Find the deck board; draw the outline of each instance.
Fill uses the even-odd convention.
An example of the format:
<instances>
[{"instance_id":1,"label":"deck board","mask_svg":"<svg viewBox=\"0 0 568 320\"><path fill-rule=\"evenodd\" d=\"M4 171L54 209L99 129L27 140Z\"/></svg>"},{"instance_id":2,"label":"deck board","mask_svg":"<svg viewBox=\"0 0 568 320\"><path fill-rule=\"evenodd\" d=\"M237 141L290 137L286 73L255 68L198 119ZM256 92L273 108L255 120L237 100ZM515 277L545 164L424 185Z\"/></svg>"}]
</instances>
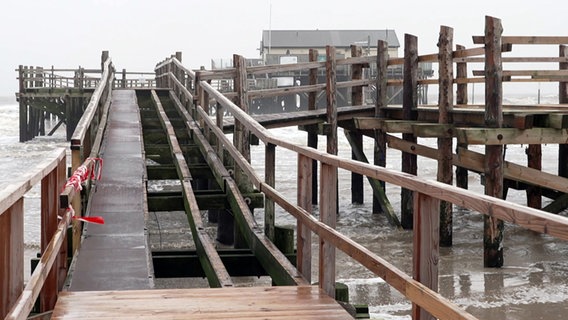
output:
<instances>
[{"instance_id":1,"label":"deck board","mask_svg":"<svg viewBox=\"0 0 568 320\"><path fill-rule=\"evenodd\" d=\"M203 289L175 289L153 290L62 292L52 315L52 319L236 319L353 319L335 300L324 294L317 286L284 286L282 287L250 287Z\"/></svg>"}]
</instances>

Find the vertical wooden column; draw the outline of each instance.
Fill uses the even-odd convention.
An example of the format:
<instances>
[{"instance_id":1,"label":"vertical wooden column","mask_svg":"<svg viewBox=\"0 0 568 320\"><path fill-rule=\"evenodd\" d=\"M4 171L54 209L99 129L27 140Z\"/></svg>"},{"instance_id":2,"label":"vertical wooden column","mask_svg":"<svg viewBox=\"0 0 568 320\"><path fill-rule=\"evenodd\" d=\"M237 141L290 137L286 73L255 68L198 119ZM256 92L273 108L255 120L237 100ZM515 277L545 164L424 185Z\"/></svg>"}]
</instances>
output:
<instances>
[{"instance_id":1,"label":"vertical wooden column","mask_svg":"<svg viewBox=\"0 0 568 320\"><path fill-rule=\"evenodd\" d=\"M68 256L70 255L68 251L68 246L67 244L69 239L66 234L59 255L59 259L58 290L61 291L65 283L67 276L69 267L68 266ZM67 165L66 156L64 156L58 165L57 172L58 178L58 185L57 190L63 190L65 184L67 180ZM63 216L67 210L60 208L59 204L59 200L57 200L58 208L59 215Z\"/></svg>"},{"instance_id":2,"label":"vertical wooden column","mask_svg":"<svg viewBox=\"0 0 568 320\"><path fill-rule=\"evenodd\" d=\"M23 198L20 198L9 208L4 212L0 212L0 318L4 318L12 307L23 290L24 286L24 249L24 215Z\"/></svg>"},{"instance_id":3,"label":"vertical wooden column","mask_svg":"<svg viewBox=\"0 0 568 320\"><path fill-rule=\"evenodd\" d=\"M414 195L414 213L413 217L414 221L413 242L413 278L434 291L438 292L438 273L439 251L439 232L440 218L439 213L440 201L429 196L416 192ZM412 318L415 320L436 319L423 309L413 303Z\"/></svg>"},{"instance_id":4,"label":"vertical wooden column","mask_svg":"<svg viewBox=\"0 0 568 320\"><path fill-rule=\"evenodd\" d=\"M236 76L234 81L234 85L237 95L235 99L235 102L244 112L249 113L249 103L247 90L247 83L246 60L244 57L235 54L233 57L233 61L236 72ZM250 164L250 133L239 120L235 119L233 142L236 148L243 156ZM252 185L249 180L247 175L239 168L235 165L235 175L234 177L239 189L243 193L248 193L253 191ZM235 223L235 248L243 248L247 246L244 238L241 233L237 223Z\"/></svg>"},{"instance_id":5,"label":"vertical wooden column","mask_svg":"<svg viewBox=\"0 0 568 320\"><path fill-rule=\"evenodd\" d=\"M453 118L452 114L453 106L453 29L443 25L440 30L438 45L439 49L439 117L438 122L441 124L449 124L453 123ZM449 133L447 137L438 138L438 157L437 180L450 185L453 183L453 173L452 169L453 151L452 137ZM447 247L452 246L453 221L452 204L443 200L440 204L440 245Z\"/></svg>"},{"instance_id":6,"label":"vertical wooden column","mask_svg":"<svg viewBox=\"0 0 568 320\"><path fill-rule=\"evenodd\" d=\"M417 38L413 35L405 34L404 63L403 86L403 120L417 120L417 90L418 68ZM404 229L413 229L413 191L403 188L401 192L401 224ZM402 154L402 171L413 175L417 175L417 155L404 152ZM404 133L402 136L405 141L412 143L417 143L416 137L410 133Z\"/></svg>"},{"instance_id":7,"label":"vertical wooden column","mask_svg":"<svg viewBox=\"0 0 568 320\"><path fill-rule=\"evenodd\" d=\"M466 82L460 83L459 81L457 85L456 98L456 104L461 105L466 105L468 102L468 86ZM456 169L456 185L461 188L468 189L468 170L462 167L457 166ZM456 65L456 79L467 79L467 62L457 62ZM459 153L459 148L467 149L467 144L458 143L457 147ZM465 50L465 47L461 45L456 45L456 50Z\"/></svg>"},{"instance_id":8,"label":"vertical wooden column","mask_svg":"<svg viewBox=\"0 0 568 320\"><path fill-rule=\"evenodd\" d=\"M312 214L312 206L311 197L313 184L312 179L313 172L312 159L298 153L297 189L297 199L298 205L309 213ZM311 274L312 270L311 266L312 254L311 242L312 237L310 229L305 226L298 220L297 227L297 268L307 281L311 284Z\"/></svg>"},{"instance_id":9,"label":"vertical wooden column","mask_svg":"<svg viewBox=\"0 0 568 320\"><path fill-rule=\"evenodd\" d=\"M568 161L565 160L568 159L568 144L559 144L558 170L558 175L564 177L568 177ZM559 82L559 104L568 104L568 80L563 82ZM568 58L568 47L565 45L559 45L559 56L562 58ZM560 62L559 67L560 70L568 70L568 62Z\"/></svg>"},{"instance_id":10,"label":"vertical wooden column","mask_svg":"<svg viewBox=\"0 0 568 320\"><path fill-rule=\"evenodd\" d=\"M388 104L387 95L387 85L388 49L388 44L386 41L378 40L377 47L377 65L376 88L375 118L385 118L386 116L384 111ZM386 133L380 128L374 131L375 138L374 155L374 165L385 167L386 165L386 152L387 148L386 137ZM380 200L373 196L373 213L379 213L384 212ZM384 181L380 181L380 184L386 193Z\"/></svg>"},{"instance_id":11,"label":"vertical wooden column","mask_svg":"<svg viewBox=\"0 0 568 320\"><path fill-rule=\"evenodd\" d=\"M318 163L315 159L312 162L312 204L316 205L318 202ZM308 110L317 110L317 92L308 92ZM311 130L308 134L308 139L307 143L308 147L311 147L317 149L318 147L318 134ZM313 68L309 70L309 85L313 85L317 84L318 74L318 68ZM309 52L309 61L314 62L318 61L318 50L310 49Z\"/></svg>"},{"instance_id":12,"label":"vertical wooden column","mask_svg":"<svg viewBox=\"0 0 568 320\"><path fill-rule=\"evenodd\" d=\"M19 87L19 95L20 93L19 100L19 141L24 142L28 140L27 135L27 122L28 114L27 101L23 97L25 89L25 81L24 77L25 77L24 69L23 65L19 65L18 73Z\"/></svg>"},{"instance_id":13,"label":"vertical wooden column","mask_svg":"<svg viewBox=\"0 0 568 320\"><path fill-rule=\"evenodd\" d=\"M352 203L357 204L364 204L363 180L363 176L356 173L351 173L351 193ZM363 104L363 90L362 86L357 86L351 88L351 105L355 106ZM360 80L363 76L363 64L353 64L351 67L351 80ZM360 150L363 150L363 135L359 132L351 132L351 136L353 141ZM359 46L351 45L351 57L358 57L362 56L362 48ZM357 157L354 151L352 151L352 159L357 160Z\"/></svg>"},{"instance_id":14,"label":"vertical wooden column","mask_svg":"<svg viewBox=\"0 0 568 320\"><path fill-rule=\"evenodd\" d=\"M125 70L123 67L122 72L121 87L124 88L126 88L127 87L126 82L126 68Z\"/></svg>"},{"instance_id":15,"label":"vertical wooden column","mask_svg":"<svg viewBox=\"0 0 568 320\"><path fill-rule=\"evenodd\" d=\"M501 38L503 30L500 19L486 16L485 35L485 112L484 116L485 120L485 126L489 128L497 128L502 127L503 122L502 105L502 68L501 45ZM484 165L485 175L485 194L502 199L503 193L503 179L504 175L503 158L503 145L487 145L485 148L485 161ZM503 264L503 249L502 245L504 222L488 215L484 216L484 267L501 267Z\"/></svg>"},{"instance_id":16,"label":"vertical wooden column","mask_svg":"<svg viewBox=\"0 0 568 320\"><path fill-rule=\"evenodd\" d=\"M265 147L265 182L270 186L275 188L275 174L276 152L276 145L269 143L267 143ZM274 242L275 214L275 206L274 201L265 196L264 219L264 228L265 234L270 240Z\"/></svg>"},{"instance_id":17,"label":"vertical wooden column","mask_svg":"<svg viewBox=\"0 0 568 320\"><path fill-rule=\"evenodd\" d=\"M336 52L334 47L326 46L326 87L327 109L327 152L336 155L338 146L337 141L337 114L336 91ZM333 228L336 228L337 202L337 168L326 164L322 164L320 178L320 202L319 206L320 212L320 221ZM320 238L319 269L319 285L330 297L335 297L335 247Z\"/></svg>"},{"instance_id":18,"label":"vertical wooden column","mask_svg":"<svg viewBox=\"0 0 568 320\"><path fill-rule=\"evenodd\" d=\"M539 144L529 144L526 150L528 167L538 170L542 170L542 146ZM542 190L539 186L528 184L526 189L527 201L527 206L533 208L542 209ZM563 162L566 162L566 158L564 158Z\"/></svg>"}]
</instances>

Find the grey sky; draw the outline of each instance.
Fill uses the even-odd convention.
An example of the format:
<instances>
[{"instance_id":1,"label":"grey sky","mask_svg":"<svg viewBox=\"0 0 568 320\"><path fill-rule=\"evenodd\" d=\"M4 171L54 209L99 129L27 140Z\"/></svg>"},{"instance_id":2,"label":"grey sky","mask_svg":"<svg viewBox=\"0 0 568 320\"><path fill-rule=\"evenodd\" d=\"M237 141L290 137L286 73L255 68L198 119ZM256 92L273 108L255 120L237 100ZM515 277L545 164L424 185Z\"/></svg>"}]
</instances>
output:
<instances>
[{"instance_id":1,"label":"grey sky","mask_svg":"<svg viewBox=\"0 0 568 320\"><path fill-rule=\"evenodd\" d=\"M108 50L117 68L132 71L152 71L155 63L176 51L183 51L184 65L194 69L202 65L210 68L210 58L227 58L236 53L249 57L257 57L262 29L319 29L394 29L402 44L405 32L418 36L419 54L435 53L440 24L454 27L454 43L472 47L471 35L483 35L485 14L501 18L506 35L568 35L568 25L566 18L568 4L562 1L552 0L530 1L526 0L506 1L382 1L378 0L346 1L327 0L307 1L290 0L286 1L269 0L235 1L204 0L198 1L164 0L160 1L136 0L2 0L0 15L1 46L0 51L0 96L11 95L17 90L15 69L19 64L61 68L73 68L80 65L89 68L98 67L101 50ZM551 55L542 51L532 55ZM554 55L558 48L549 48Z\"/></svg>"}]
</instances>

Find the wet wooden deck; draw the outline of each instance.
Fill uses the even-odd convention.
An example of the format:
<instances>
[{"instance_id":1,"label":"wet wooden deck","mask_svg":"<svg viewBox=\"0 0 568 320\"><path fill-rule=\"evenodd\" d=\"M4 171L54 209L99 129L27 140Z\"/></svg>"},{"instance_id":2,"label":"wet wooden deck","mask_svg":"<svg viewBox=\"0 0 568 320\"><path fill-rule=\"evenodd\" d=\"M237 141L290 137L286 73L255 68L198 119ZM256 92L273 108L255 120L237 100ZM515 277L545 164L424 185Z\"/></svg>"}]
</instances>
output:
<instances>
[{"instance_id":1,"label":"wet wooden deck","mask_svg":"<svg viewBox=\"0 0 568 320\"><path fill-rule=\"evenodd\" d=\"M62 292L52 316L53 320L67 319L225 319L353 319L334 299L326 295L316 286L285 286L283 287L258 287L211 289L140 290L120 291L74 292Z\"/></svg>"},{"instance_id":2,"label":"wet wooden deck","mask_svg":"<svg viewBox=\"0 0 568 320\"><path fill-rule=\"evenodd\" d=\"M91 215L101 216L106 220L104 225L88 224L74 270L69 290L74 291L143 289L151 288L148 252L145 235L144 206L145 201L143 176L144 168L141 139L141 126L135 90L114 90L107 128L101 154L104 161L102 180L97 183L97 189L92 198Z\"/></svg>"}]
</instances>

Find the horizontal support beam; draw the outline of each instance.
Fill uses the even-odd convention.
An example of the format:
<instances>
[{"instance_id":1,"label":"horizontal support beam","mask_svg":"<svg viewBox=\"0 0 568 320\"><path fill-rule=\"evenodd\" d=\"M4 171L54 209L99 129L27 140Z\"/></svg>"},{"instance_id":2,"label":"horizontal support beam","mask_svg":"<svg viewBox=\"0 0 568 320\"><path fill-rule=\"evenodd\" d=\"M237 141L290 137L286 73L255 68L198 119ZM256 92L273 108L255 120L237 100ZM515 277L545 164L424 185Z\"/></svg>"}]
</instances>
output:
<instances>
[{"instance_id":1,"label":"horizontal support beam","mask_svg":"<svg viewBox=\"0 0 568 320\"><path fill-rule=\"evenodd\" d=\"M509 128L498 128L494 129L484 128L456 128L455 131L458 143L471 144L496 145L515 144L564 144L568 143L568 129L535 128L522 130Z\"/></svg>"},{"instance_id":2,"label":"horizontal support beam","mask_svg":"<svg viewBox=\"0 0 568 320\"><path fill-rule=\"evenodd\" d=\"M148 192L148 211L183 211L185 210L183 197L181 192ZM195 191L195 196L199 210L218 209L226 209L230 208L229 202L227 199L227 195L220 190L214 190L210 192L205 191ZM248 205L252 208L263 208L264 204L264 196L260 193L252 193L250 194L244 194L243 196Z\"/></svg>"}]
</instances>

